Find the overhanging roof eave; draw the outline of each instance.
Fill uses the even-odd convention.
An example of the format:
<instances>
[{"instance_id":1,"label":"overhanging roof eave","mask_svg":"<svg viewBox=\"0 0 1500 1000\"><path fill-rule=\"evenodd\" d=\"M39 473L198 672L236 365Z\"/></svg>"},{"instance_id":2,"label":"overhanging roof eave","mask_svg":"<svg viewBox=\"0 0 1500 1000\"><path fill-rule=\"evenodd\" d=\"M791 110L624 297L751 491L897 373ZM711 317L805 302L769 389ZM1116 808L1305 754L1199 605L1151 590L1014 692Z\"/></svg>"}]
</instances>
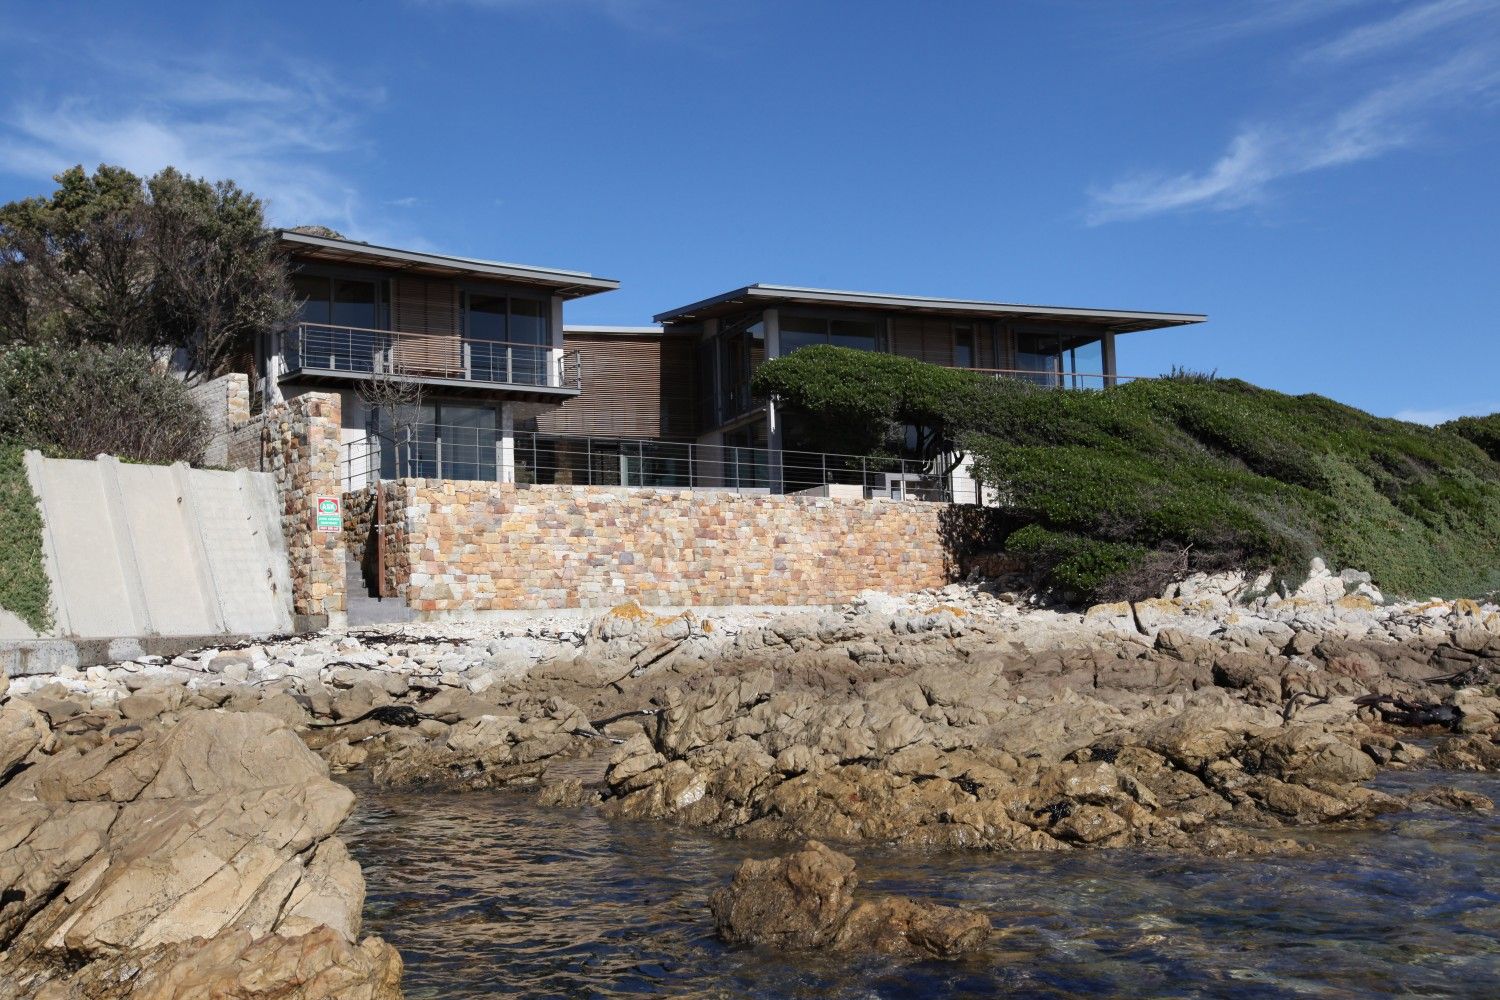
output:
<instances>
[{"instance_id":1,"label":"overhanging roof eave","mask_svg":"<svg viewBox=\"0 0 1500 1000\"><path fill-rule=\"evenodd\" d=\"M618 289L618 280L598 277L585 272L481 260L394 248L282 230L277 232L278 240L292 252L329 260L353 260L399 268L424 269L430 272L477 276L543 286L566 298L576 298Z\"/></svg>"},{"instance_id":2,"label":"overhanging roof eave","mask_svg":"<svg viewBox=\"0 0 1500 1000\"><path fill-rule=\"evenodd\" d=\"M1054 321L1067 320L1105 326L1125 332L1201 323L1207 319L1206 314L1157 312L1028 305L974 300L910 296L761 284L747 286L656 315L654 322L668 323L720 314L735 306L754 302L765 305L780 303L820 306L847 307L903 312L1003 317L1024 320Z\"/></svg>"}]
</instances>

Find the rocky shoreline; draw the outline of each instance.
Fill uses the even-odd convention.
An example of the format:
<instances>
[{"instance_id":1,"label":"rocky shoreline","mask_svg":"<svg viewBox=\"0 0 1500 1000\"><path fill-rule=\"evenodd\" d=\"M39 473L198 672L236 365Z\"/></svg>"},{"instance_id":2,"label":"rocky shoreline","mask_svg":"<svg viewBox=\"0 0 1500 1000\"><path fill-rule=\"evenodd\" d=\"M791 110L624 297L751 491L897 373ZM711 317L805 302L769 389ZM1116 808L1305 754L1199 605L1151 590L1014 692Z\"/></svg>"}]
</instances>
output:
<instances>
[{"instance_id":1,"label":"rocky shoreline","mask_svg":"<svg viewBox=\"0 0 1500 1000\"><path fill-rule=\"evenodd\" d=\"M335 834L353 798L327 774L356 771L387 787L537 789L544 804L590 804L620 819L660 821L769 842L890 843L914 849L1047 850L1141 846L1227 855L1304 850L1297 829L1409 808L1492 809L1484 796L1441 788L1399 798L1366 787L1380 768L1500 769L1500 608L1462 600L1385 604L1366 578L1317 566L1300 590L1282 595L1239 575L1190 578L1157 600L1059 612L977 583L899 597L872 592L840 610L657 614L627 603L588 622L556 615L518 624L423 624L212 649L167 661L149 657L63 676L17 679L0 694L0 989L21 997L94 997L174 994L163 984L281 969L287 997L399 996L399 956L383 941L358 938L363 880Z\"/></svg>"}]
</instances>

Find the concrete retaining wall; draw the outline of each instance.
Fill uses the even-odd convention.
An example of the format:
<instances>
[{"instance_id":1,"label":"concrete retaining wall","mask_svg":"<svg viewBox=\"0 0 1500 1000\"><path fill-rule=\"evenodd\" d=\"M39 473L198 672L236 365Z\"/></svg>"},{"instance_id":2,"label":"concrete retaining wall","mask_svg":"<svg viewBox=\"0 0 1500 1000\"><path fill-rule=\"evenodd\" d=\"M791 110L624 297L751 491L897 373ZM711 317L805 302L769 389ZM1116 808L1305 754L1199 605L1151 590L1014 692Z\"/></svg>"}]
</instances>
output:
<instances>
[{"instance_id":1,"label":"concrete retaining wall","mask_svg":"<svg viewBox=\"0 0 1500 1000\"><path fill-rule=\"evenodd\" d=\"M286 633L292 628L292 582L278 517L280 506L272 476L243 470L231 472L189 469L185 464L169 466L127 465L105 455L94 461L55 460L28 451L25 466L43 516L45 562L52 588L57 635L84 638Z\"/></svg>"}]
</instances>

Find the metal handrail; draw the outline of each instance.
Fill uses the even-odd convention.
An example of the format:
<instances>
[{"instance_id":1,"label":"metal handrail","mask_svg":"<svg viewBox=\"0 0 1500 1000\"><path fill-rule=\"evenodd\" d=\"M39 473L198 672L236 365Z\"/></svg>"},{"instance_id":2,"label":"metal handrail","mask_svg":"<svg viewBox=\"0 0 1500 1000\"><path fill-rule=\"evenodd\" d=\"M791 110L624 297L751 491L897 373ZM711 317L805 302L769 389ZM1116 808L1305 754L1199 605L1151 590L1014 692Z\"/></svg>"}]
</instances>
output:
<instances>
[{"instance_id":1,"label":"metal handrail","mask_svg":"<svg viewBox=\"0 0 1500 1000\"><path fill-rule=\"evenodd\" d=\"M289 371L317 370L369 374L388 374L450 378L494 384L542 386L582 390L582 362L580 353L546 344L486 340L452 335L409 332L303 322L285 332L281 351Z\"/></svg>"},{"instance_id":2,"label":"metal handrail","mask_svg":"<svg viewBox=\"0 0 1500 1000\"><path fill-rule=\"evenodd\" d=\"M1032 380L1041 378L1059 380L1097 379L1106 384L1136 381L1146 381L1155 380L1156 376L1139 376L1110 373L1082 372L1048 369L959 368L958 370L969 371L983 375L1005 378L1017 378L1023 380Z\"/></svg>"},{"instance_id":3,"label":"metal handrail","mask_svg":"<svg viewBox=\"0 0 1500 1000\"><path fill-rule=\"evenodd\" d=\"M517 431L507 449L500 429L424 424L416 429L414 443L399 446L389 441L351 442L345 446L345 480L347 489L381 478L419 478L517 482L522 484L611 486L675 489L708 489L757 494L801 493L832 487L858 487L861 496L952 502L977 502L977 488L969 480L936 471L930 463L920 460L852 454L796 451L638 439L575 436Z\"/></svg>"}]
</instances>

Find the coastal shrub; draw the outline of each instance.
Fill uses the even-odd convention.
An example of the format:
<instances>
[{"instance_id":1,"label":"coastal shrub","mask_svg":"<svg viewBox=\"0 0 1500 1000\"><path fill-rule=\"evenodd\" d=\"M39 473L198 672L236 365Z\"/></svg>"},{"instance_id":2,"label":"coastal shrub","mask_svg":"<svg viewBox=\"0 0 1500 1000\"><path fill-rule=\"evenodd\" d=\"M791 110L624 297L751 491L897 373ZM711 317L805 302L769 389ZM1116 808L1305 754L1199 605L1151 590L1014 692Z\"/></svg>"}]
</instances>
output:
<instances>
[{"instance_id":1,"label":"coastal shrub","mask_svg":"<svg viewBox=\"0 0 1500 1000\"><path fill-rule=\"evenodd\" d=\"M820 345L805 347L758 369L751 385L758 398L775 398L796 439L789 447L814 451L890 455L901 452L911 427L918 454L931 459L956 447L951 419L955 400L967 398L976 390L972 373L930 365L914 364L899 356Z\"/></svg>"},{"instance_id":2,"label":"coastal shrub","mask_svg":"<svg viewBox=\"0 0 1500 1000\"><path fill-rule=\"evenodd\" d=\"M974 456L976 476L1004 496L1010 522L1026 525L1008 535L1004 548L1028 555L1045 585L1077 601L1147 596L1184 571L1269 568L1282 582L1297 584L1314 554L1334 565L1363 568L1392 595L1474 596L1500 589L1500 464L1496 458L1497 424L1487 417L1433 428L1378 417L1318 395L1289 396L1235 380L1195 372L1090 391L1064 391L959 371L946 374L951 391L932 404L958 447ZM838 388L844 413L859 405L863 364L880 373L869 391L883 397L930 366L903 358L821 347L839 358ZM804 391L794 370L780 359L764 365L756 381L816 412L818 394Z\"/></svg>"},{"instance_id":3,"label":"coastal shrub","mask_svg":"<svg viewBox=\"0 0 1500 1000\"><path fill-rule=\"evenodd\" d=\"M146 351L87 344L75 347L50 344L0 349L0 443L40 449L58 457L91 458L103 452L129 460L163 464L178 461L199 462L209 436L206 421L181 381L166 373Z\"/></svg>"},{"instance_id":4,"label":"coastal shrub","mask_svg":"<svg viewBox=\"0 0 1500 1000\"><path fill-rule=\"evenodd\" d=\"M1479 417L1462 417L1441 425L1442 429L1448 430L1465 438L1483 450L1493 459L1500 461L1500 413Z\"/></svg>"},{"instance_id":5,"label":"coastal shrub","mask_svg":"<svg viewBox=\"0 0 1500 1000\"><path fill-rule=\"evenodd\" d=\"M23 448L18 445L0 445L0 607L15 614L39 633L50 627L49 586L43 563L42 519L23 466Z\"/></svg>"}]
</instances>

